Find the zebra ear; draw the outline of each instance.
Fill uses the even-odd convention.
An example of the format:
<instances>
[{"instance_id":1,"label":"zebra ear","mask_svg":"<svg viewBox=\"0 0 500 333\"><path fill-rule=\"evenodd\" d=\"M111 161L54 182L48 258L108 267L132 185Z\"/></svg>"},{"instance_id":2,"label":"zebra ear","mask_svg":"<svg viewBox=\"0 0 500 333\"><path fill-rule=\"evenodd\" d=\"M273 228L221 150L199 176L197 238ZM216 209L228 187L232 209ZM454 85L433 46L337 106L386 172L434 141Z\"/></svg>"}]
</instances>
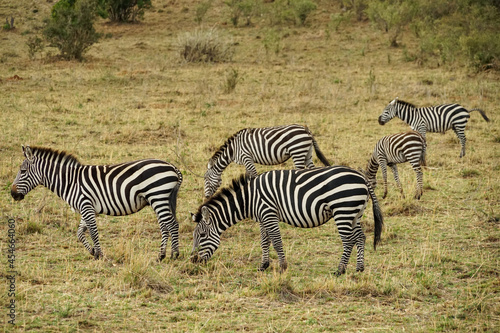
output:
<instances>
[{"instance_id":1,"label":"zebra ear","mask_svg":"<svg viewBox=\"0 0 500 333\"><path fill-rule=\"evenodd\" d=\"M211 158L208 162L207 167L207 169L209 169L213 167L213 161Z\"/></svg>"},{"instance_id":2,"label":"zebra ear","mask_svg":"<svg viewBox=\"0 0 500 333\"><path fill-rule=\"evenodd\" d=\"M202 216L206 223L210 223L211 219L210 218L210 213L207 207L205 206L204 206L201 208L201 212Z\"/></svg>"},{"instance_id":3,"label":"zebra ear","mask_svg":"<svg viewBox=\"0 0 500 333\"><path fill-rule=\"evenodd\" d=\"M33 153L30 147L28 146L22 146L24 155L26 158L27 159L31 162L33 159Z\"/></svg>"}]
</instances>

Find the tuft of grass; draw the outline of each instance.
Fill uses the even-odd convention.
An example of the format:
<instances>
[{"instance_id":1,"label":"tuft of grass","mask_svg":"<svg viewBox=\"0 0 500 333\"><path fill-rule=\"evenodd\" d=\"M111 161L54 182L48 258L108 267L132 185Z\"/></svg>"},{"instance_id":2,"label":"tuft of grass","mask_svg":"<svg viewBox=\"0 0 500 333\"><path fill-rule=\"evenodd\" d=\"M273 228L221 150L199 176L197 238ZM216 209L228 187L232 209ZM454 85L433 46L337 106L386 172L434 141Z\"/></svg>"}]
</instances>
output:
<instances>
[{"instance_id":1,"label":"tuft of grass","mask_svg":"<svg viewBox=\"0 0 500 333\"><path fill-rule=\"evenodd\" d=\"M228 62L232 60L234 53L234 47L232 39L222 34L216 29L203 30L199 29L192 32L183 33L178 36L177 46L179 54L184 61L191 62L204 62L219 63Z\"/></svg>"},{"instance_id":2,"label":"tuft of grass","mask_svg":"<svg viewBox=\"0 0 500 333\"><path fill-rule=\"evenodd\" d=\"M460 171L460 176L463 178L471 178L476 177L480 175L479 171L478 171L474 169L464 169Z\"/></svg>"}]
</instances>

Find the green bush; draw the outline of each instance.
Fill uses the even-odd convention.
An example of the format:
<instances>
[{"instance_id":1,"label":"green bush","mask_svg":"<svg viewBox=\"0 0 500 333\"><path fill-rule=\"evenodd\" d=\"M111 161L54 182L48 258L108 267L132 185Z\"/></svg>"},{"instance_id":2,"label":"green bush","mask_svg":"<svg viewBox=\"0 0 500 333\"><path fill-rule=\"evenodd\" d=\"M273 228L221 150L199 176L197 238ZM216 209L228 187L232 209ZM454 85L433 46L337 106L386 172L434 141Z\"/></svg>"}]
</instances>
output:
<instances>
[{"instance_id":1,"label":"green bush","mask_svg":"<svg viewBox=\"0 0 500 333\"><path fill-rule=\"evenodd\" d=\"M276 0L267 8L265 13L269 20L270 25L291 25L289 24L298 25L296 24L304 25L307 18L317 7L315 3L309 0Z\"/></svg>"},{"instance_id":2,"label":"green bush","mask_svg":"<svg viewBox=\"0 0 500 333\"><path fill-rule=\"evenodd\" d=\"M61 0L53 6L50 18L46 19L46 25L43 31L44 36L51 46L58 48L63 58L67 60L73 59L82 60L83 53L93 44L98 41L100 36L95 30L93 24L96 17L96 2L91 0Z\"/></svg>"},{"instance_id":3,"label":"green bush","mask_svg":"<svg viewBox=\"0 0 500 333\"><path fill-rule=\"evenodd\" d=\"M191 33L184 33L178 37L178 46L180 55L186 62L227 62L231 61L234 54L234 43L229 39L220 35L218 31L214 29L209 30L197 30Z\"/></svg>"},{"instance_id":4,"label":"green bush","mask_svg":"<svg viewBox=\"0 0 500 333\"><path fill-rule=\"evenodd\" d=\"M260 3L255 0L226 0L225 3L229 8L230 12L230 19L232 24L236 27L240 21L240 17L245 19L245 26L251 25L251 18L260 13Z\"/></svg>"},{"instance_id":5,"label":"green bush","mask_svg":"<svg viewBox=\"0 0 500 333\"><path fill-rule=\"evenodd\" d=\"M199 24L201 24L202 21L208 11L212 6L212 4L213 0L207 0L209 1L204 1L200 2L196 8L195 13L195 22Z\"/></svg>"},{"instance_id":6,"label":"green bush","mask_svg":"<svg viewBox=\"0 0 500 333\"><path fill-rule=\"evenodd\" d=\"M317 6L315 3L309 0L293 0L295 1L291 1L291 4L300 25L304 25L307 18L312 12L316 10Z\"/></svg>"},{"instance_id":7,"label":"green bush","mask_svg":"<svg viewBox=\"0 0 500 333\"><path fill-rule=\"evenodd\" d=\"M139 19L143 19L145 10L152 6L151 0L99 0L101 11L107 14L101 16L107 17L113 22L135 22L139 20Z\"/></svg>"}]
</instances>

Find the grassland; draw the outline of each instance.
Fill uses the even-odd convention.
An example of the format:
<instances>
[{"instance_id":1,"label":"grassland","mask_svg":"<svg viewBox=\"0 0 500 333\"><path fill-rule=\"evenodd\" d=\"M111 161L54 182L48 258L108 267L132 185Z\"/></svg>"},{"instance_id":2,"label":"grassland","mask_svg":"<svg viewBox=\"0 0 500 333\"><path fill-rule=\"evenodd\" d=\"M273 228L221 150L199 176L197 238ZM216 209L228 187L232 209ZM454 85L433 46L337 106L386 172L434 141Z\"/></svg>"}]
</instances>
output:
<instances>
[{"instance_id":1,"label":"grassland","mask_svg":"<svg viewBox=\"0 0 500 333\"><path fill-rule=\"evenodd\" d=\"M234 61L226 64L186 64L181 61L176 46L181 33L199 28L194 21L195 1L155 0L143 23L117 26L100 20L96 28L107 36L89 50L84 62L65 62L46 55L29 61L25 44L50 10L51 3L23 1L0 5L0 17L15 15L17 29L0 33L0 137L1 218L0 299L4 331L67 331L312 332L334 331L361 332L499 331L500 321L500 181L499 75L493 72L475 73L464 67L406 62L403 48L388 48L387 38L365 22L342 25L338 31L326 31L329 15L340 10L334 2L322 1L306 27L283 27L273 30L257 20L251 27L232 28L222 1L215 1L201 27L217 27L233 38L236 50ZM310 231L281 226L289 267L285 274L277 273L276 253L267 272L256 272L260 262L259 229L253 221L245 221L224 233L220 248L206 266L189 262L193 226L189 215L202 203L202 175L209 157L224 140L240 128L296 123L309 125L325 155L334 163L364 169L375 143L381 136L407 130L407 126L397 119L382 127L375 121L388 102L397 97L421 106L456 101L468 108L481 107L493 121L486 123L474 112L467 126L467 155L459 160L460 144L453 133L428 135L428 168L424 170L424 194L420 201L411 200L416 177L408 164L399 168L407 199L401 198L391 177L388 197L380 202L386 219L381 243L375 253L371 247L374 221L369 208L362 221L367 235L366 271L355 274L353 259L345 276L332 276L343 249L334 222ZM71 152L85 164L109 164L150 157L168 160L183 170L184 181L179 194L177 215L180 223L181 259L155 263L161 239L154 213L150 208L128 217L98 216L98 224L105 260L93 261L75 236L80 217L46 188L36 188L20 203L10 199L10 186L23 159L20 144L46 146ZM8 303L7 218L16 219L16 327L7 324ZM224 93L227 72L234 69L243 77L231 94ZM266 52L263 41L269 32L281 36L278 53ZM223 175L224 185L244 170L232 164ZM412 45L411 34L403 34L402 44ZM274 168L290 168L291 162Z\"/></svg>"}]
</instances>

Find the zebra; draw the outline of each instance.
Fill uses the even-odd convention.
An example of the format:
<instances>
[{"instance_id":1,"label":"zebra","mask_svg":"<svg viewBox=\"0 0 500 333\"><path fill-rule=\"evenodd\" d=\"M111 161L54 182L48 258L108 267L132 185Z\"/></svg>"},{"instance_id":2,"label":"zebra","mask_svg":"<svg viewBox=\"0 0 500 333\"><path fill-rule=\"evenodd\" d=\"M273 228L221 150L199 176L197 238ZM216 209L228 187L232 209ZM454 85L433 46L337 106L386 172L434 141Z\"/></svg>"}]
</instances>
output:
<instances>
[{"instance_id":1,"label":"zebra","mask_svg":"<svg viewBox=\"0 0 500 333\"><path fill-rule=\"evenodd\" d=\"M330 164L319 148L317 143L309 129L305 126L293 124L281 126L261 128L248 128L242 129L228 138L226 142L219 148L209 160L207 166L207 170L204 176L204 192L206 199L214 194L221 184L221 175L225 168L232 162L245 166L247 174L253 177L257 177L257 173L254 163L265 165L275 165L280 164L286 161L291 157L297 169L301 169L314 167L312 160L312 151L313 147L318 157L325 166L329 166Z\"/></svg>"},{"instance_id":2,"label":"zebra","mask_svg":"<svg viewBox=\"0 0 500 333\"><path fill-rule=\"evenodd\" d=\"M476 108L468 110L458 104L446 104L428 107L417 108L412 104L396 99L388 104L378 119L379 124L383 125L395 117L398 117L409 125L414 130L422 134L425 138L426 132L438 132L443 133L452 128L461 143L461 148L460 159L465 155L465 149L466 139L464 131L467 122L470 117L470 112L475 111L479 111L485 121L489 122L489 119L483 110Z\"/></svg>"},{"instance_id":3,"label":"zebra","mask_svg":"<svg viewBox=\"0 0 500 333\"><path fill-rule=\"evenodd\" d=\"M243 219L252 218L260 224L262 259L259 270L264 271L270 266L269 251L271 242L278 255L280 271L285 271L287 267L278 221L282 221L296 227L305 228L318 227L334 217L343 245L343 252L336 275L344 274L354 245L357 247L357 271L364 271L364 246L366 238L361 228L360 221L370 196L372 200L375 224L374 247L380 242L383 223L383 217L373 189L361 172L342 166L332 166L319 168L269 171L254 178L244 174L238 179L234 179L231 186L222 189L205 201L191 217L196 224L193 234L193 250L191 260L195 262L207 262L219 246L222 232Z\"/></svg>"},{"instance_id":4,"label":"zebra","mask_svg":"<svg viewBox=\"0 0 500 333\"><path fill-rule=\"evenodd\" d=\"M369 162L365 173L368 180L375 189L376 185L376 176L379 166L381 167L384 183L384 193L383 198L387 197L387 166L390 166L393 172L396 183L404 198L403 190L399 180L397 165L399 163L409 162L416 174L417 182L415 198L419 200L423 192L423 176L421 167L426 165L425 155L426 153L426 142L423 136L419 133L415 131L410 131L406 132L385 136L378 141Z\"/></svg>"},{"instance_id":5,"label":"zebra","mask_svg":"<svg viewBox=\"0 0 500 333\"><path fill-rule=\"evenodd\" d=\"M178 191L182 181L182 174L175 166L164 161L153 159L146 159L113 165L83 165L72 155L65 152L54 150L50 148L22 146L25 158L11 188L11 194L15 201L21 201L26 194L39 185L43 185L49 189L69 204L73 209L81 214L81 219L77 233L78 239L95 259L102 258L102 251L100 246L96 222L96 214L103 214L117 216L129 215L139 211L147 205L151 205L157 216L161 234L161 243L158 261L163 260L166 256L166 246L169 234L171 238L171 258L177 258L179 254L178 225L176 218L176 204ZM92 248L84 235L88 228L93 244Z\"/></svg>"}]
</instances>

